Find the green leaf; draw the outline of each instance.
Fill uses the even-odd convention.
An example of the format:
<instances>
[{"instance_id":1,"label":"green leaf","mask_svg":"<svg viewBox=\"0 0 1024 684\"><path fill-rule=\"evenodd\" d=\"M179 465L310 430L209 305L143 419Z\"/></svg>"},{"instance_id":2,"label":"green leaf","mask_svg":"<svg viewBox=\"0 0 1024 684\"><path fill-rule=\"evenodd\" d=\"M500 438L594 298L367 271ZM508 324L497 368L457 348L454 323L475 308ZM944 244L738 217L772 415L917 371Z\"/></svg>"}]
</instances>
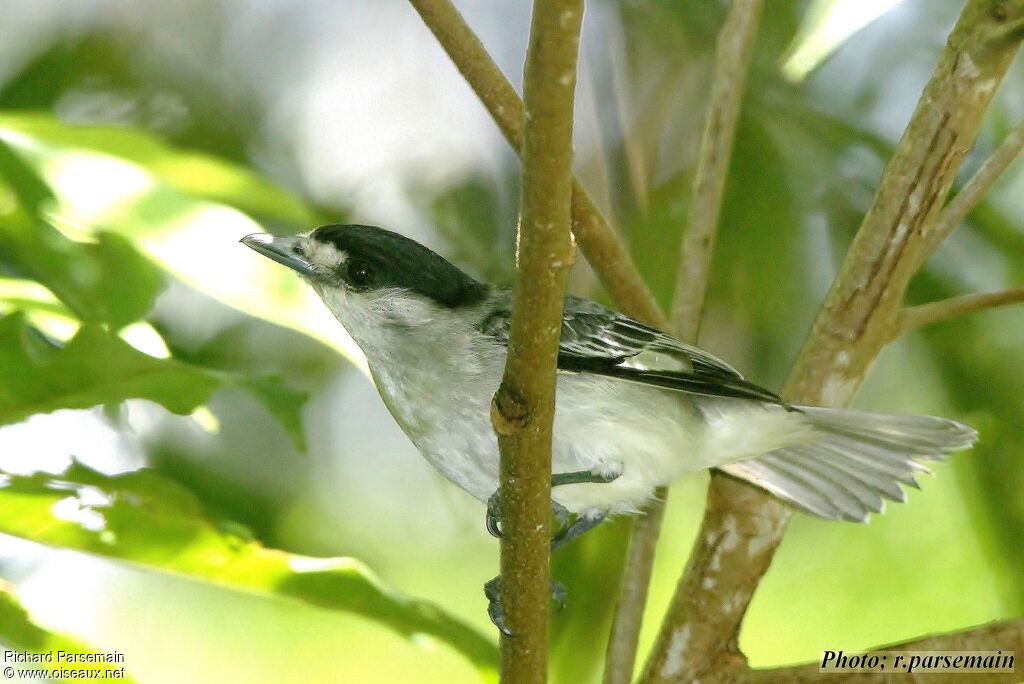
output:
<instances>
[{"instance_id":1,"label":"green leaf","mask_svg":"<svg viewBox=\"0 0 1024 684\"><path fill-rule=\"evenodd\" d=\"M50 114L34 113L5 113L0 116L0 135L13 133L43 156L57 150L84 150L110 155L143 167L157 179L183 194L232 206L259 219L284 223L303 231L327 219L323 214L293 194L259 176L243 166L209 154L178 149L165 143L152 133L137 128L68 125Z\"/></svg>"},{"instance_id":2,"label":"green leaf","mask_svg":"<svg viewBox=\"0 0 1024 684\"><path fill-rule=\"evenodd\" d=\"M0 641L8 648L24 654L41 656L40 661L20 663L5 659L7 665L17 670L61 669L85 672L119 671L117 681L134 682L131 678L124 675L124 666L118 662L116 653L101 653L87 645L68 637L45 629L36 624L7 584L0 584ZM68 656L84 657L85 662L70 662ZM59 660L59 654L66 654Z\"/></svg>"},{"instance_id":3,"label":"green leaf","mask_svg":"<svg viewBox=\"0 0 1024 684\"><path fill-rule=\"evenodd\" d=\"M358 360L359 356L338 335L338 324L309 289L294 274L251 251L237 241L246 234L269 230L278 233L303 232L318 224L344 219L340 212L324 213L243 167L209 155L180 150L161 142L155 135L137 129L70 126L46 115L0 113L0 139L24 159L21 164L49 184L54 197L46 202L51 220L62 228L100 227L127 239L172 274L211 297L254 316L300 330ZM145 280L111 270L110 281L135 288L139 280L138 292L123 292L126 303L136 298L147 304ZM20 260L29 260L35 252L28 247L42 240L34 226L21 230ZM9 275L42 279L38 273L25 268ZM78 290L69 286L54 294L73 299ZM0 187L0 210L8 205ZM56 269L54 275L71 271ZM0 256L0 274L5 270Z\"/></svg>"},{"instance_id":4,"label":"green leaf","mask_svg":"<svg viewBox=\"0 0 1024 684\"><path fill-rule=\"evenodd\" d=\"M383 586L365 566L351 558L318 559L285 553L230 534L204 517L198 499L178 484L148 469L108 477L76 462L60 475L7 476L0 484L0 532L55 547L68 548L138 564L160 571L178 573L224 587L269 597L286 598L329 609L353 613L377 621L406 636L424 635L436 638L460 652L485 673L493 674L498 656L492 641L431 604L408 598Z\"/></svg>"},{"instance_id":5,"label":"green leaf","mask_svg":"<svg viewBox=\"0 0 1024 684\"><path fill-rule=\"evenodd\" d=\"M7 203L0 200L0 268L31 278L47 287L83 321L108 323L117 329L147 314L164 283L164 278L158 267L142 254L126 238L107 232L97 232L92 243L71 240L43 220L44 205L53 201L53 195L34 170L0 140L0 177L5 181L12 196Z\"/></svg>"},{"instance_id":6,"label":"green leaf","mask_svg":"<svg viewBox=\"0 0 1024 684\"><path fill-rule=\"evenodd\" d=\"M62 346L27 324L24 314L16 313L0 319L0 425L21 421L33 414L116 403L129 399L148 399L179 415L188 414L204 403L213 391L222 386L233 385L251 394L278 420L299 449L305 448L300 411L308 395L288 387L278 378L216 371L170 359L159 359L140 352L117 336L96 325L84 325L67 344Z\"/></svg>"},{"instance_id":7,"label":"green leaf","mask_svg":"<svg viewBox=\"0 0 1024 684\"><path fill-rule=\"evenodd\" d=\"M796 82L802 80L821 65L835 51L856 33L888 11L903 0L814 0L808 9L798 32L783 58L782 70L788 78Z\"/></svg>"},{"instance_id":8,"label":"green leaf","mask_svg":"<svg viewBox=\"0 0 1024 684\"><path fill-rule=\"evenodd\" d=\"M516 237L518 186L518 169L511 170L496 178L477 173L439 189L426 184L414 190L414 194L431 216L433 225L447 241L445 256L454 263L470 266L473 272L489 282L501 284L511 283L514 275L514 258Z\"/></svg>"},{"instance_id":9,"label":"green leaf","mask_svg":"<svg viewBox=\"0 0 1024 684\"><path fill-rule=\"evenodd\" d=\"M213 374L170 359L157 359L138 351L116 336L98 326L86 325L63 347L27 325L23 314L13 314L0 319L0 424L17 422L31 415L67 408L84 408L136 398L150 399L177 414L187 414L203 403L220 382Z\"/></svg>"},{"instance_id":10,"label":"green leaf","mask_svg":"<svg viewBox=\"0 0 1024 684\"><path fill-rule=\"evenodd\" d=\"M281 377L264 377L237 375L233 383L250 394L270 413L275 417L297 448L304 451L306 446L300 409L308 398L308 393L290 388Z\"/></svg>"}]
</instances>

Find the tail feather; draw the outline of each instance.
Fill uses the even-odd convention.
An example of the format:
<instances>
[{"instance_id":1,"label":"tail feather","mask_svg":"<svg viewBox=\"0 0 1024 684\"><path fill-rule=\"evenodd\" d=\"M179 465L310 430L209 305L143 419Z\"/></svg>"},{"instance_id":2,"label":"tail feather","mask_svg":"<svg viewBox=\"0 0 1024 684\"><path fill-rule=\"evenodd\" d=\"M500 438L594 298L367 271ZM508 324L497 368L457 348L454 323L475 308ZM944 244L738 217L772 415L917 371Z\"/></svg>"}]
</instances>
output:
<instances>
[{"instance_id":1,"label":"tail feather","mask_svg":"<svg viewBox=\"0 0 1024 684\"><path fill-rule=\"evenodd\" d=\"M799 407L816 425L830 433L845 435L860 442L869 443L897 452L931 460L941 460L945 455L971 446L977 440L977 433L973 428L951 420L934 416L889 414L843 409L832 409L817 407Z\"/></svg>"},{"instance_id":2,"label":"tail feather","mask_svg":"<svg viewBox=\"0 0 1024 684\"><path fill-rule=\"evenodd\" d=\"M883 512L885 499L902 502L907 498L900 484L916 487L915 474L931 471L917 460L940 460L950 453L971 446L977 437L976 431L965 425L946 419L929 416L884 414L850 410L813 407L798 407L821 433L821 439L777 450L753 459L720 466L721 470L759 486L807 513L828 519L866 522L871 512Z\"/></svg>"},{"instance_id":3,"label":"tail feather","mask_svg":"<svg viewBox=\"0 0 1024 684\"><path fill-rule=\"evenodd\" d=\"M866 504L859 495L856 484L864 485L835 471L828 463L814 458L803 458L799 451L787 450L783 453L776 452L763 456L762 460L770 467L787 471L791 477L803 479L807 486L818 489L836 508L840 519L859 520L866 515L865 510L877 510L882 500L876 496L877 505L873 500Z\"/></svg>"},{"instance_id":4,"label":"tail feather","mask_svg":"<svg viewBox=\"0 0 1024 684\"><path fill-rule=\"evenodd\" d=\"M899 483L919 488L913 477L913 473L908 473L897 465L886 470L876 467L876 463L855 452L837 450L844 458L838 458L828 461L832 467L843 472L846 476L860 482L881 497L901 502L906 501L906 495ZM809 449L803 449L800 454L822 459L822 454L813 452Z\"/></svg>"},{"instance_id":5,"label":"tail feather","mask_svg":"<svg viewBox=\"0 0 1024 684\"><path fill-rule=\"evenodd\" d=\"M802 469L815 473L841 487L854 496L863 507L876 512L884 510L883 494L893 492L888 486L879 486L879 479L872 473L865 473L853 468L846 468L842 460L822 458L822 454L811 447L795 447L784 454L769 454L774 458L787 461L793 468ZM900 500L905 500L905 495L898 485L892 484Z\"/></svg>"},{"instance_id":6,"label":"tail feather","mask_svg":"<svg viewBox=\"0 0 1024 684\"><path fill-rule=\"evenodd\" d=\"M724 472L757 485L803 511L812 515L823 518L837 520L842 518L841 510L822 492L802 479L794 478L784 471L775 468L759 459L751 459L718 467Z\"/></svg>"}]
</instances>

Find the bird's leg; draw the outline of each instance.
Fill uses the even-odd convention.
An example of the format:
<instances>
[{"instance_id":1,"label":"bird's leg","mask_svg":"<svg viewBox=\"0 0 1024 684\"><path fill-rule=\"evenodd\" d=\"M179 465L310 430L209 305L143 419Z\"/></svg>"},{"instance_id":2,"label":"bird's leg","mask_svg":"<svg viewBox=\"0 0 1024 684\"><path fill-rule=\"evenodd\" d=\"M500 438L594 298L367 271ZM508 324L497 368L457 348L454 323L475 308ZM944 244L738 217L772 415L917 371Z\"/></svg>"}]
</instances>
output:
<instances>
[{"instance_id":1,"label":"bird's leg","mask_svg":"<svg viewBox=\"0 0 1024 684\"><path fill-rule=\"evenodd\" d=\"M595 510L586 512L570 524L571 514L567 509L556 502L552 502L552 514L557 525L553 527L556 531L551 543L551 551L553 552L601 523L606 517L605 511ZM500 575L484 584L484 592L489 601L488 614L492 622L506 636L512 635L506 626L503 607L501 603L500 584ZM560 612L567 604L567 594L563 585L555 580L551 580L550 587L551 596Z\"/></svg>"},{"instance_id":2,"label":"bird's leg","mask_svg":"<svg viewBox=\"0 0 1024 684\"><path fill-rule=\"evenodd\" d=\"M559 503L551 501L551 513L553 517L551 551L553 552L600 524L606 518L606 512L598 509L585 512L572 521L572 513ZM552 474L551 487L581 483L608 483L621 476L621 467L613 471L605 473L600 473L589 470ZM484 593L488 600L488 614L493 624L507 637L512 634L505 623L504 611L501 602L500 575L484 584ZM491 536L501 537L500 521L501 517L499 489L488 498L487 505L486 527ZM567 596L564 586L552 579L550 586L551 595L559 611L565 608Z\"/></svg>"},{"instance_id":3,"label":"bird's leg","mask_svg":"<svg viewBox=\"0 0 1024 684\"><path fill-rule=\"evenodd\" d=\"M615 468L604 472L599 472L592 470L587 470L575 471L564 473L557 473L552 475L551 484L552 487L582 483L608 483L617 479L622 473L622 466L619 462Z\"/></svg>"}]
</instances>

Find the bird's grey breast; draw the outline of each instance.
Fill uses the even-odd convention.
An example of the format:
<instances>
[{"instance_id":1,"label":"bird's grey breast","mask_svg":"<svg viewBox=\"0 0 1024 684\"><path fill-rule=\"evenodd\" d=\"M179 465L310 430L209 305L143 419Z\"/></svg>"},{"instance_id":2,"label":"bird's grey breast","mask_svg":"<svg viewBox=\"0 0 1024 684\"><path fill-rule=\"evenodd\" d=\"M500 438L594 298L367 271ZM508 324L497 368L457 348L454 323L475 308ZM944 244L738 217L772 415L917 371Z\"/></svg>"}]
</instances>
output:
<instances>
[{"instance_id":1,"label":"bird's grey breast","mask_svg":"<svg viewBox=\"0 0 1024 684\"><path fill-rule=\"evenodd\" d=\"M457 324L438 322L439 329L421 328L413 334L398 330L382 338L377 349L365 352L371 373L384 402L402 429L423 455L450 480L481 500L485 500L496 489L498 480L498 460L497 443L490 421L490 401L500 382L504 352L498 345L482 344L480 338Z\"/></svg>"}]
</instances>

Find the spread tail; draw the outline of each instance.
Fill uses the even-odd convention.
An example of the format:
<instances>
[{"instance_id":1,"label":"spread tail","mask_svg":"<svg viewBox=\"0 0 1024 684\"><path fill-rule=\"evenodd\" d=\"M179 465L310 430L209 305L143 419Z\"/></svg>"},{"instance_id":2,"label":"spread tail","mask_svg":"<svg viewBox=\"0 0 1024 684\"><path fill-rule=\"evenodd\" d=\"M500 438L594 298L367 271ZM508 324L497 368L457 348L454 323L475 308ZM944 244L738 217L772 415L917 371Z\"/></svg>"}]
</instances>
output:
<instances>
[{"instance_id":1,"label":"spread tail","mask_svg":"<svg viewBox=\"0 0 1024 684\"><path fill-rule=\"evenodd\" d=\"M917 473L931 471L918 460L940 460L948 454L971 446L977 438L977 432L968 426L943 418L919 415L899 415L814 407L798 407L823 434L818 440L773 451L759 457L722 466L720 470L763 488L806 513L827 519L866 522L870 513L884 511L884 499L903 502L907 497L900 484L917 487L914 477Z\"/></svg>"}]
</instances>

